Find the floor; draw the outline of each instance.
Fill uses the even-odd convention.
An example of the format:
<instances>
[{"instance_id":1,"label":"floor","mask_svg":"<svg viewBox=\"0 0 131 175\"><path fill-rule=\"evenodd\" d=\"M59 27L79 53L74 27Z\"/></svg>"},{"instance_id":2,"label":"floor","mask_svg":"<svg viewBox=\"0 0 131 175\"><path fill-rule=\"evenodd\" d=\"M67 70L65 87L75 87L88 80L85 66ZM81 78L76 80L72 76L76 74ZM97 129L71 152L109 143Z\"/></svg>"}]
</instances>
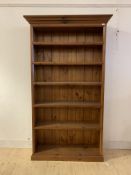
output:
<instances>
[{"instance_id":1,"label":"floor","mask_svg":"<svg viewBox=\"0 0 131 175\"><path fill-rule=\"evenodd\" d=\"M16 149L0 148L0 175L131 175L131 150L106 150L105 153L105 162L100 163L90 162L77 162L47 161L31 161L30 159L31 153L31 149Z\"/></svg>"}]
</instances>

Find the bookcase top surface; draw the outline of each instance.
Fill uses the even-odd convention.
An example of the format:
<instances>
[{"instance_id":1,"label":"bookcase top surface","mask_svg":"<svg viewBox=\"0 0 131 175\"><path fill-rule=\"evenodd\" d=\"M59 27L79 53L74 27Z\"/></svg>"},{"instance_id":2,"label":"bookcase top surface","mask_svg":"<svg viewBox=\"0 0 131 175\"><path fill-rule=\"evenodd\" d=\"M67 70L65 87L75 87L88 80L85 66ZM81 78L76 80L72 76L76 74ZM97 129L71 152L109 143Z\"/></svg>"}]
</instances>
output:
<instances>
[{"instance_id":1,"label":"bookcase top surface","mask_svg":"<svg viewBox=\"0 0 131 175\"><path fill-rule=\"evenodd\" d=\"M104 24L102 23L106 24L112 16L112 14L103 14L99 15L24 15L24 17L31 25L36 24L51 24L49 23L54 24L76 24L80 23L87 24Z\"/></svg>"}]
</instances>

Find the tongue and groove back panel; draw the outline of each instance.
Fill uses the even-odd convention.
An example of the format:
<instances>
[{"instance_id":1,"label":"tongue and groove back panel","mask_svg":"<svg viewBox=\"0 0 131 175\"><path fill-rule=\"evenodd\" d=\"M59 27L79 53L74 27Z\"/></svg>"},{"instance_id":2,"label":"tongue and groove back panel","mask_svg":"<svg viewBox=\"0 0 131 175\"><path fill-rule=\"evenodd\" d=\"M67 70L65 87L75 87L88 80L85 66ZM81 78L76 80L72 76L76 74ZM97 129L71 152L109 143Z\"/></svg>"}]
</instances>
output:
<instances>
[{"instance_id":1,"label":"tongue and groove back panel","mask_svg":"<svg viewBox=\"0 0 131 175\"><path fill-rule=\"evenodd\" d=\"M32 160L68 160L91 161L103 161L103 121L104 87L105 48L106 28L106 23L111 17L111 15L79 15L70 16L25 16L26 20L31 24L31 46L32 90L32 117L33 149Z\"/></svg>"}]
</instances>

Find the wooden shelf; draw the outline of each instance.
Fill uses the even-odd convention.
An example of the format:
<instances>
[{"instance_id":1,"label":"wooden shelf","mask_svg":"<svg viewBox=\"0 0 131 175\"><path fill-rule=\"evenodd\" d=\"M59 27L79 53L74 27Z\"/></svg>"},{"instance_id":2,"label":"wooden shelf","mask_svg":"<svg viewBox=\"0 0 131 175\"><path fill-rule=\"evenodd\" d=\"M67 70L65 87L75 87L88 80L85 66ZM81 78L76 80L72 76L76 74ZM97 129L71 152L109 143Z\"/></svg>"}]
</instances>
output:
<instances>
[{"instance_id":1,"label":"wooden shelf","mask_svg":"<svg viewBox=\"0 0 131 175\"><path fill-rule=\"evenodd\" d=\"M101 24L79 24L81 25L77 24L70 24L72 23L68 24L67 23L65 24L43 24L45 25L41 24L33 24L32 26L36 29L41 29L45 31L49 31L49 28L52 32L53 29L57 29L61 31L61 29L66 29L67 32L67 29L72 29L76 31L76 30L86 28L84 29L97 28L102 28L103 26L102 22Z\"/></svg>"},{"instance_id":2,"label":"wooden shelf","mask_svg":"<svg viewBox=\"0 0 131 175\"><path fill-rule=\"evenodd\" d=\"M37 124L34 128L35 129L59 129L57 130L62 129L94 129L98 130L100 129L100 125L98 124L91 123L81 122L69 122L65 121L65 122L58 121L56 122L47 122L43 123L41 122Z\"/></svg>"},{"instance_id":3,"label":"wooden shelf","mask_svg":"<svg viewBox=\"0 0 131 175\"><path fill-rule=\"evenodd\" d=\"M38 145L37 150L32 156L32 160L64 160L77 161L75 160L82 161L103 161L103 157L104 156L100 155L99 148L98 149L97 145Z\"/></svg>"},{"instance_id":4,"label":"wooden shelf","mask_svg":"<svg viewBox=\"0 0 131 175\"><path fill-rule=\"evenodd\" d=\"M47 62L38 61L36 62L32 62L32 64L37 65L43 65L56 66L101 66L102 64L102 62L90 63L61 63Z\"/></svg>"},{"instance_id":5,"label":"wooden shelf","mask_svg":"<svg viewBox=\"0 0 131 175\"><path fill-rule=\"evenodd\" d=\"M104 83L100 82L33 82L33 85L42 86L50 86L48 85L57 86L67 86L65 85L74 86L100 86Z\"/></svg>"},{"instance_id":6,"label":"wooden shelf","mask_svg":"<svg viewBox=\"0 0 131 175\"><path fill-rule=\"evenodd\" d=\"M94 102L51 102L49 103L35 104L32 106L36 108L51 107L57 107L55 108L60 107L71 107L80 108L87 107L96 108L100 108L101 107L100 103Z\"/></svg>"},{"instance_id":7,"label":"wooden shelf","mask_svg":"<svg viewBox=\"0 0 131 175\"><path fill-rule=\"evenodd\" d=\"M55 42L56 43L50 42L33 42L31 43L35 46L63 46L61 47L66 46L68 47L73 46L102 46L103 44L103 42L60 42L62 43L58 42L59 43Z\"/></svg>"}]
</instances>

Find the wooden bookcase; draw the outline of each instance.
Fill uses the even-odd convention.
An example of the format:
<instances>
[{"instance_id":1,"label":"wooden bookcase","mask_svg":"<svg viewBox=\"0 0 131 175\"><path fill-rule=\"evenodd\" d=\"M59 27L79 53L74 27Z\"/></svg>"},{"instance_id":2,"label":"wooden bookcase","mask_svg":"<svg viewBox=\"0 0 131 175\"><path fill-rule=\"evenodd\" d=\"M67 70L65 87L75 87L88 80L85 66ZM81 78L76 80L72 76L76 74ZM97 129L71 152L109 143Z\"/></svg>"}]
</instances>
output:
<instances>
[{"instance_id":1,"label":"wooden bookcase","mask_svg":"<svg viewBox=\"0 0 131 175\"><path fill-rule=\"evenodd\" d=\"M106 24L112 15L73 15L68 16L24 16L31 26L31 45L32 95L32 117L33 149L32 160L68 160L91 161L103 161L103 118L104 96L104 80L105 56Z\"/></svg>"}]
</instances>

